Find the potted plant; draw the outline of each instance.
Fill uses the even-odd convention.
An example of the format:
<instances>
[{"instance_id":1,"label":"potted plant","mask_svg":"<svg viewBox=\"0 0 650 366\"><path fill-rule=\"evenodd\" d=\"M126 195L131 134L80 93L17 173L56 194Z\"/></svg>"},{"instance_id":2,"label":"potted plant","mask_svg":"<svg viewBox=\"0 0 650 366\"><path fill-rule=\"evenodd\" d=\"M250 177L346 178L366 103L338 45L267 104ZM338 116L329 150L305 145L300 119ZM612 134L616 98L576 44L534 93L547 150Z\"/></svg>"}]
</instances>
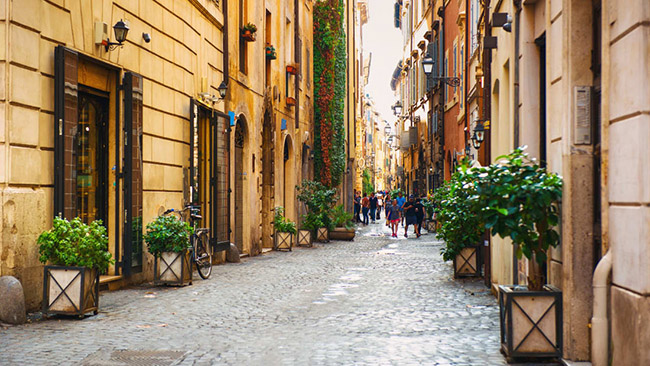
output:
<instances>
[{"instance_id":1,"label":"potted plant","mask_svg":"<svg viewBox=\"0 0 650 366\"><path fill-rule=\"evenodd\" d=\"M316 240L320 242L329 242L329 230L334 228L331 218L331 210L336 201L335 199L337 192L336 188L328 189L322 183L315 181L304 180L301 186L296 187L299 193L297 199L304 203L306 208L308 217L321 225L316 230Z\"/></svg>"},{"instance_id":2,"label":"potted plant","mask_svg":"<svg viewBox=\"0 0 650 366\"><path fill-rule=\"evenodd\" d=\"M422 204L424 208L426 215L425 223L425 227L428 232L433 233L436 231L435 208L433 200L429 198L422 200Z\"/></svg>"},{"instance_id":3,"label":"potted plant","mask_svg":"<svg viewBox=\"0 0 650 366\"><path fill-rule=\"evenodd\" d=\"M300 230L298 230L297 239L297 245L302 246L313 247L313 235L323 224L319 216L311 212L306 214L302 215L302 222Z\"/></svg>"},{"instance_id":4,"label":"potted plant","mask_svg":"<svg viewBox=\"0 0 650 366\"><path fill-rule=\"evenodd\" d=\"M179 285L192 284L192 267L190 259L191 254L190 249L190 237L193 232L193 228L186 222L181 221L178 217L170 215L157 216L158 217L147 225L144 237L148 250L154 257L154 284Z\"/></svg>"},{"instance_id":5,"label":"potted plant","mask_svg":"<svg viewBox=\"0 0 650 366\"><path fill-rule=\"evenodd\" d=\"M276 49L270 44L268 44L265 49L265 55L267 59L271 60L275 60L277 57Z\"/></svg>"},{"instance_id":6,"label":"potted plant","mask_svg":"<svg viewBox=\"0 0 650 366\"><path fill-rule=\"evenodd\" d=\"M481 236L484 231L483 224L478 212L479 206L474 199L476 192L467 173L468 166L462 164L457 172L442 186L437 189L434 195L434 203L438 208L437 213L441 226L437 233L437 237L445 241L445 245L441 250L444 261L453 260L454 270L454 277L480 276L480 261L478 257L478 246Z\"/></svg>"},{"instance_id":7,"label":"potted plant","mask_svg":"<svg viewBox=\"0 0 650 366\"><path fill-rule=\"evenodd\" d=\"M354 216L352 213L346 212L343 205L337 205L331 213L332 222L335 227L331 230L329 230L329 238L333 240L353 240L355 236L354 224L352 220Z\"/></svg>"},{"instance_id":8,"label":"potted plant","mask_svg":"<svg viewBox=\"0 0 650 366\"><path fill-rule=\"evenodd\" d=\"M244 40L248 42L252 42L255 41L255 37L257 29L256 25L252 23L248 22L242 29L242 36Z\"/></svg>"},{"instance_id":9,"label":"potted plant","mask_svg":"<svg viewBox=\"0 0 650 366\"><path fill-rule=\"evenodd\" d=\"M296 224L284 217L284 207L276 207L275 210L273 224L275 233L274 236L274 250L281 250L285 249L291 251L293 242L293 237L296 233Z\"/></svg>"},{"instance_id":10,"label":"potted plant","mask_svg":"<svg viewBox=\"0 0 650 366\"><path fill-rule=\"evenodd\" d=\"M288 64L286 67L286 72L292 75L297 75L298 73L298 65L296 64Z\"/></svg>"},{"instance_id":11,"label":"potted plant","mask_svg":"<svg viewBox=\"0 0 650 366\"><path fill-rule=\"evenodd\" d=\"M559 175L549 172L535 160L528 157L523 148L518 148L509 154L496 159L497 163L484 167L471 169L471 179L475 180L477 199L481 208L481 215L486 227L495 235L505 238L509 238L516 247L516 255L520 259L524 256L528 259L529 269L527 286L499 286L499 296L502 352L509 358L526 357L562 357L562 292L555 287L546 285L542 266L547 260L547 252L552 247L557 247L560 237L556 229L559 218L559 204L562 194L562 179Z\"/></svg>"},{"instance_id":12,"label":"potted plant","mask_svg":"<svg viewBox=\"0 0 650 366\"><path fill-rule=\"evenodd\" d=\"M107 249L108 245L107 232L100 219L87 224L77 217L70 221L59 217L54 217L52 229L44 232L39 236L37 242L39 246L39 259L42 264L51 263L44 267L43 296L43 303L42 310L44 314L61 314L82 316L91 311L97 315L99 296L99 274L105 272L114 261Z\"/></svg>"}]
</instances>

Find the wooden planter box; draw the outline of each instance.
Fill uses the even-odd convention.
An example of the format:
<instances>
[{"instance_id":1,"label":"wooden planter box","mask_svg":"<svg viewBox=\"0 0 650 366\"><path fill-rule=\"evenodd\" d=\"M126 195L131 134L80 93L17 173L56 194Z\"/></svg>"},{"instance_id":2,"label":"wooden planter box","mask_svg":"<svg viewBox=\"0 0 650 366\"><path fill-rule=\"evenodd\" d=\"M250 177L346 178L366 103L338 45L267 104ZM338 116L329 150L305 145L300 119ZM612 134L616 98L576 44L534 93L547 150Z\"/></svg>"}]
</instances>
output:
<instances>
[{"instance_id":1,"label":"wooden planter box","mask_svg":"<svg viewBox=\"0 0 650 366\"><path fill-rule=\"evenodd\" d=\"M437 222L434 220L428 220L426 224L426 230L430 233L435 233L436 231Z\"/></svg>"},{"instance_id":2,"label":"wooden planter box","mask_svg":"<svg viewBox=\"0 0 650 366\"><path fill-rule=\"evenodd\" d=\"M329 242L329 240L328 229L324 227L320 227L322 228L318 228L317 231L316 240L319 242Z\"/></svg>"},{"instance_id":3,"label":"wooden planter box","mask_svg":"<svg viewBox=\"0 0 650 366\"><path fill-rule=\"evenodd\" d=\"M274 250L285 250L292 251L293 239L293 234L284 232L275 232L274 237Z\"/></svg>"},{"instance_id":4,"label":"wooden planter box","mask_svg":"<svg viewBox=\"0 0 650 366\"><path fill-rule=\"evenodd\" d=\"M455 257L453 262L454 270L454 278L465 277L481 277L481 266L478 249L478 246L469 247L463 248L459 254Z\"/></svg>"},{"instance_id":5,"label":"wooden planter box","mask_svg":"<svg viewBox=\"0 0 650 366\"><path fill-rule=\"evenodd\" d=\"M192 273L191 254L190 250L185 250L182 252L164 252L160 254L160 257L154 255L154 285L166 285L183 286L187 284L192 285Z\"/></svg>"},{"instance_id":6,"label":"wooden planter box","mask_svg":"<svg viewBox=\"0 0 650 366\"><path fill-rule=\"evenodd\" d=\"M304 246L311 247L313 246L312 233L310 230L298 230L297 237L297 245L300 246Z\"/></svg>"},{"instance_id":7,"label":"wooden planter box","mask_svg":"<svg viewBox=\"0 0 650 366\"><path fill-rule=\"evenodd\" d=\"M329 232L329 238L332 240L344 240L351 241L354 239L355 235L355 230L353 229L349 229L337 227L333 230Z\"/></svg>"},{"instance_id":8,"label":"wooden planter box","mask_svg":"<svg viewBox=\"0 0 650 366\"><path fill-rule=\"evenodd\" d=\"M98 311L99 291L99 275L97 270L84 267L66 266L44 266L43 295L43 303L42 310L44 315L55 314L75 315L83 317L86 313L91 312L96 315Z\"/></svg>"},{"instance_id":9,"label":"wooden planter box","mask_svg":"<svg viewBox=\"0 0 650 366\"><path fill-rule=\"evenodd\" d=\"M552 286L546 285L543 291L516 290L514 286L499 285L499 292L501 351L508 359L525 358L560 358L563 352L562 301L562 291Z\"/></svg>"}]
</instances>

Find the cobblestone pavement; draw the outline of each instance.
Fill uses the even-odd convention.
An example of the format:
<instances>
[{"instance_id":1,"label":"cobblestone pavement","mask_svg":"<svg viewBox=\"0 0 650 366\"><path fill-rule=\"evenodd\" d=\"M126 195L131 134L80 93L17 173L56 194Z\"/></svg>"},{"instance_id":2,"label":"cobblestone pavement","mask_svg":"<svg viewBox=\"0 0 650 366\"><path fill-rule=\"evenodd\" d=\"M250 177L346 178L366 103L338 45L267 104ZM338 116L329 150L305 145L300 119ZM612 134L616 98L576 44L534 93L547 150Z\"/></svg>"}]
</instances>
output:
<instances>
[{"instance_id":1,"label":"cobblestone pavement","mask_svg":"<svg viewBox=\"0 0 650 366\"><path fill-rule=\"evenodd\" d=\"M380 223L359 229L355 241L317 244L312 248L294 248L293 252L275 252L247 259L241 263L215 266L211 278L203 282L195 276L194 285L181 288L143 286L101 294L99 315L80 320L55 318L21 326L0 328L0 364L46 365L69 364L104 365L138 364L213 365L504 365L505 361L498 351L498 305L488 290L477 280L453 281L451 264L442 262L439 252L441 245L432 235L423 235L420 239L390 238L388 228Z\"/></svg>"}]
</instances>

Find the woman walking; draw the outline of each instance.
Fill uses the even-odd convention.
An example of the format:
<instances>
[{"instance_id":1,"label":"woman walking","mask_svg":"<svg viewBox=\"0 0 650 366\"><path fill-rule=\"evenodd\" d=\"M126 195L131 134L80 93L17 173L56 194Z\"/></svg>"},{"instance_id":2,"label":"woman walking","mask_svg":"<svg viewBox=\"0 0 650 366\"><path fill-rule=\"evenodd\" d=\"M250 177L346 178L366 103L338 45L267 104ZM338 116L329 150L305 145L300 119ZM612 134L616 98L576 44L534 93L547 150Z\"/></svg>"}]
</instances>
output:
<instances>
[{"instance_id":1,"label":"woman walking","mask_svg":"<svg viewBox=\"0 0 650 366\"><path fill-rule=\"evenodd\" d=\"M397 237L397 233L398 227L400 220L400 210L398 205L397 200L393 199L391 207L387 203L387 223L389 223L392 230L392 237Z\"/></svg>"},{"instance_id":2,"label":"woman walking","mask_svg":"<svg viewBox=\"0 0 650 366\"><path fill-rule=\"evenodd\" d=\"M363 224L368 226L369 222L369 217L370 201L367 195L367 193L364 193L361 201L363 218Z\"/></svg>"}]
</instances>

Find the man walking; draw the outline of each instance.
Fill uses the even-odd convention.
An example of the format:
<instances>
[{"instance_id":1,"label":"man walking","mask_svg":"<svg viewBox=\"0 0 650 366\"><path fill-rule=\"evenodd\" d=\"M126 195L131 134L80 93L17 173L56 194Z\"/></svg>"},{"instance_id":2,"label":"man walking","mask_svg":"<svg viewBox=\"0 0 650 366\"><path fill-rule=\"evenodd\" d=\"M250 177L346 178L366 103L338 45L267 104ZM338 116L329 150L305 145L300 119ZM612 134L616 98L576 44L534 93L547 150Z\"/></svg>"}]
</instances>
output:
<instances>
[{"instance_id":1,"label":"man walking","mask_svg":"<svg viewBox=\"0 0 650 366\"><path fill-rule=\"evenodd\" d=\"M369 219L368 214L370 206L370 202L366 192L365 194L364 192L361 202L363 217L363 222L364 226L369 224Z\"/></svg>"},{"instance_id":2,"label":"man walking","mask_svg":"<svg viewBox=\"0 0 650 366\"><path fill-rule=\"evenodd\" d=\"M374 223L375 223L376 218L376 214L378 202L378 198L376 196L374 192L372 192L370 196L369 202L370 212L370 216L373 224Z\"/></svg>"},{"instance_id":3,"label":"man walking","mask_svg":"<svg viewBox=\"0 0 650 366\"><path fill-rule=\"evenodd\" d=\"M355 190L354 193L354 218L357 223L361 222L360 214L361 208L361 198L359 192Z\"/></svg>"}]
</instances>

